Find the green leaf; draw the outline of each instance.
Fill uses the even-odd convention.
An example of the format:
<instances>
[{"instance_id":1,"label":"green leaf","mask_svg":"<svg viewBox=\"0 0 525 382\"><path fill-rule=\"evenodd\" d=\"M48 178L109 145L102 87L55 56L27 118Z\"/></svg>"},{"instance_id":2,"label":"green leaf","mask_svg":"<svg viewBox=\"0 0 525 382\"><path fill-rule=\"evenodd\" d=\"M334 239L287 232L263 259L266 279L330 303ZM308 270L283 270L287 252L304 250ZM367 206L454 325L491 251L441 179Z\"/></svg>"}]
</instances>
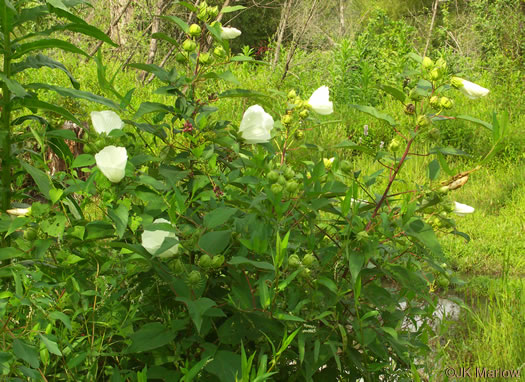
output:
<instances>
[{"instance_id":1,"label":"green leaf","mask_svg":"<svg viewBox=\"0 0 525 382\"><path fill-rule=\"evenodd\" d=\"M173 82L177 80L177 72L174 70L168 72L164 69L158 66L153 64L148 64L134 63L127 66L145 71L153 74L160 80L164 82L169 83Z\"/></svg>"},{"instance_id":2,"label":"green leaf","mask_svg":"<svg viewBox=\"0 0 525 382\"><path fill-rule=\"evenodd\" d=\"M51 188L49 191L49 196L52 203L53 204L55 204L61 198L63 194L63 190L61 189Z\"/></svg>"},{"instance_id":3,"label":"green leaf","mask_svg":"<svg viewBox=\"0 0 525 382\"><path fill-rule=\"evenodd\" d=\"M21 84L14 80L6 77L4 74L0 73L0 80L6 84L8 88L12 93L18 97L22 98L28 96L30 96L29 95L22 86Z\"/></svg>"},{"instance_id":4,"label":"green leaf","mask_svg":"<svg viewBox=\"0 0 525 382\"><path fill-rule=\"evenodd\" d=\"M60 356L62 356L62 354L58 347L57 343L51 340L45 336L41 334L39 334L40 337L42 341L50 353Z\"/></svg>"},{"instance_id":5,"label":"green leaf","mask_svg":"<svg viewBox=\"0 0 525 382\"><path fill-rule=\"evenodd\" d=\"M32 98L26 98L21 99L20 103L24 106L32 110L35 109L40 109L53 112L58 114L67 119L77 124L78 125L82 125L82 122L79 120L71 113L65 108Z\"/></svg>"},{"instance_id":6,"label":"green leaf","mask_svg":"<svg viewBox=\"0 0 525 382\"><path fill-rule=\"evenodd\" d=\"M351 274L353 282L355 283L360 272L364 264L365 257L363 253L357 252L353 252L351 253L347 253L347 254L349 258L349 267Z\"/></svg>"},{"instance_id":7,"label":"green leaf","mask_svg":"<svg viewBox=\"0 0 525 382\"><path fill-rule=\"evenodd\" d=\"M70 43L62 40L56 39L40 39L32 42L19 45L13 54L12 59L16 59L24 56L29 52L42 50L49 49L59 49L70 52L83 55L89 58L89 55L81 49Z\"/></svg>"},{"instance_id":8,"label":"green leaf","mask_svg":"<svg viewBox=\"0 0 525 382\"><path fill-rule=\"evenodd\" d=\"M436 236L431 226L424 222L418 218L413 217L405 224L404 229L407 234L419 240L435 254L442 255L442 249Z\"/></svg>"},{"instance_id":9,"label":"green leaf","mask_svg":"<svg viewBox=\"0 0 525 382\"><path fill-rule=\"evenodd\" d=\"M174 333L160 323L156 322L152 322L144 325L130 336L132 343L125 351L125 353L139 353L155 349L163 346L171 342L175 337L176 333Z\"/></svg>"},{"instance_id":10,"label":"green leaf","mask_svg":"<svg viewBox=\"0 0 525 382\"><path fill-rule=\"evenodd\" d=\"M0 248L0 261L2 261L13 258L23 256L25 252L23 252L18 249L11 247L3 247L5 248Z\"/></svg>"},{"instance_id":11,"label":"green leaf","mask_svg":"<svg viewBox=\"0 0 525 382\"><path fill-rule=\"evenodd\" d=\"M108 214L115 224L117 235L119 239L124 235L128 222L129 215L129 211L128 207L121 203L116 209L109 209Z\"/></svg>"},{"instance_id":12,"label":"green leaf","mask_svg":"<svg viewBox=\"0 0 525 382\"><path fill-rule=\"evenodd\" d=\"M33 369L38 369L40 365L37 351L35 347L31 346L20 340L15 338L13 341L13 351L16 357L28 363Z\"/></svg>"},{"instance_id":13,"label":"green leaf","mask_svg":"<svg viewBox=\"0 0 525 382\"><path fill-rule=\"evenodd\" d=\"M429 163L428 168L428 173L430 180L434 180L438 177L440 170L440 165L439 160L434 159L434 160Z\"/></svg>"},{"instance_id":14,"label":"green leaf","mask_svg":"<svg viewBox=\"0 0 525 382\"><path fill-rule=\"evenodd\" d=\"M393 338L397 340L398 338L398 334L395 330L395 329L388 327L381 327L382 330L386 333L393 337Z\"/></svg>"},{"instance_id":15,"label":"green leaf","mask_svg":"<svg viewBox=\"0 0 525 382\"><path fill-rule=\"evenodd\" d=\"M202 359L189 370L180 381L181 382L188 382L192 381L207 364L209 359L212 357L208 356Z\"/></svg>"},{"instance_id":16,"label":"green leaf","mask_svg":"<svg viewBox=\"0 0 525 382\"><path fill-rule=\"evenodd\" d=\"M246 9L246 7L241 5L236 5L238 6L227 6L221 9L221 13L226 14L224 13L229 13L244 9Z\"/></svg>"},{"instance_id":17,"label":"green leaf","mask_svg":"<svg viewBox=\"0 0 525 382\"><path fill-rule=\"evenodd\" d=\"M19 161L23 167L28 172L35 182L40 191L47 199L51 200L50 196L50 192L52 185L50 180L47 174L22 160Z\"/></svg>"},{"instance_id":18,"label":"green leaf","mask_svg":"<svg viewBox=\"0 0 525 382\"><path fill-rule=\"evenodd\" d=\"M280 312L276 312L274 315L275 318L279 320L287 321L300 322L305 322L305 320L303 318L294 316L289 314Z\"/></svg>"},{"instance_id":19,"label":"green leaf","mask_svg":"<svg viewBox=\"0 0 525 382\"><path fill-rule=\"evenodd\" d=\"M434 147L430 149L429 154L434 154L439 153L445 155L451 155L462 156L469 155L463 151L456 149L452 147Z\"/></svg>"},{"instance_id":20,"label":"green leaf","mask_svg":"<svg viewBox=\"0 0 525 382\"><path fill-rule=\"evenodd\" d=\"M381 85L380 88L401 102L404 103L406 99L406 95L402 90L386 85Z\"/></svg>"},{"instance_id":21,"label":"green leaf","mask_svg":"<svg viewBox=\"0 0 525 382\"><path fill-rule=\"evenodd\" d=\"M69 78L72 84L75 89L79 89L80 85L66 67L61 63L41 54L37 54L36 56L31 56L27 57L24 61L15 63L12 64L12 74L15 74L24 71L25 69L32 68L38 69L44 67L48 67L52 69L58 69L64 72Z\"/></svg>"},{"instance_id":22,"label":"green leaf","mask_svg":"<svg viewBox=\"0 0 525 382\"><path fill-rule=\"evenodd\" d=\"M82 34L88 36L96 38L97 40L105 42L109 44L114 47L118 47L118 44L112 41L110 37L103 32L97 28L93 26L86 23L72 23L66 25L62 27L63 29Z\"/></svg>"},{"instance_id":23,"label":"green leaf","mask_svg":"<svg viewBox=\"0 0 525 382\"><path fill-rule=\"evenodd\" d=\"M49 314L49 318L53 320L58 320L62 322L67 329L72 330L71 322L68 316L65 314L61 312L55 311L56 312L52 312Z\"/></svg>"},{"instance_id":24,"label":"green leaf","mask_svg":"<svg viewBox=\"0 0 525 382\"><path fill-rule=\"evenodd\" d=\"M83 99L103 105L117 110L119 109L119 105L113 101L101 96L96 95L92 93L75 89L61 87L53 85L42 83L34 83L27 85L27 88L34 89L45 89L53 91L65 97L70 97L79 99Z\"/></svg>"},{"instance_id":25,"label":"green leaf","mask_svg":"<svg viewBox=\"0 0 525 382\"><path fill-rule=\"evenodd\" d=\"M365 146L362 146L348 140L346 140L341 142L334 146L329 147L332 148L348 148L359 151L363 152L370 155L376 155L375 151Z\"/></svg>"},{"instance_id":26,"label":"green leaf","mask_svg":"<svg viewBox=\"0 0 525 382\"><path fill-rule=\"evenodd\" d=\"M175 46L177 46L179 45L178 41L167 34L166 33L158 32L151 35L152 38L165 41Z\"/></svg>"},{"instance_id":27,"label":"green leaf","mask_svg":"<svg viewBox=\"0 0 525 382\"><path fill-rule=\"evenodd\" d=\"M223 72L219 73L211 72L207 73L202 77L206 78L215 79L220 79L225 81L230 82L236 85L240 85L239 81L232 72L228 70L228 71Z\"/></svg>"},{"instance_id":28,"label":"green leaf","mask_svg":"<svg viewBox=\"0 0 525 382\"><path fill-rule=\"evenodd\" d=\"M455 175L456 172L449 167L445 157L442 153L438 152L436 154L442 169L449 175Z\"/></svg>"},{"instance_id":29,"label":"green leaf","mask_svg":"<svg viewBox=\"0 0 525 382\"><path fill-rule=\"evenodd\" d=\"M69 7L66 6L62 1L63 0L46 0L46 3L50 4L52 6L63 10L69 12Z\"/></svg>"},{"instance_id":30,"label":"green leaf","mask_svg":"<svg viewBox=\"0 0 525 382\"><path fill-rule=\"evenodd\" d=\"M493 126L489 123L479 119L466 115L459 115L455 117L457 119L469 121L475 123L484 127L490 130L494 129L493 128Z\"/></svg>"},{"instance_id":31,"label":"green leaf","mask_svg":"<svg viewBox=\"0 0 525 382\"><path fill-rule=\"evenodd\" d=\"M212 255L216 255L220 253L225 250L229 243L231 235L231 231L227 230L223 231L218 231L205 233L199 240L198 244L201 249L207 253Z\"/></svg>"},{"instance_id":32,"label":"green leaf","mask_svg":"<svg viewBox=\"0 0 525 382\"><path fill-rule=\"evenodd\" d=\"M170 16L164 15L163 15L159 17L161 18L174 23L185 33L188 34L189 32L189 27L187 23L181 19L175 16L169 15Z\"/></svg>"},{"instance_id":33,"label":"green leaf","mask_svg":"<svg viewBox=\"0 0 525 382\"><path fill-rule=\"evenodd\" d=\"M94 164L95 164L95 159L93 155L89 154L79 154L74 160L71 166L73 168L84 167L88 167Z\"/></svg>"},{"instance_id":34,"label":"green leaf","mask_svg":"<svg viewBox=\"0 0 525 382\"><path fill-rule=\"evenodd\" d=\"M376 109L375 108L370 106L354 105L349 105L352 107L358 110L368 114L376 118L384 121L388 123L392 126L395 126L399 124L390 116L386 114L380 112Z\"/></svg>"},{"instance_id":35,"label":"green leaf","mask_svg":"<svg viewBox=\"0 0 525 382\"><path fill-rule=\"evenodd\" d=\"M251 260L241 256L235 256L231 258L231 260L227 263L231 265L248 264L252 265L257 268L266 270L273 271L274 269L273 265L267 262L257 261Z\"/></svg>"},{"instance_id":36,"label":"green leaf","mask_svg":"<svg viewBox=\"0 0 525 382\"><path fill-rule=\"evenodd\" d=\"M142 102L134 116L134 119L138 119L146 114L153 113L174 113L175 111L173 107L165 105L161 103L153 102Z\"/></svg>"},{"instance_id":37,"label":"green leaf","mask_svg":"<svg viewBox=\"0 0 525 382\"><path fill-rule=\"evenodd\" d=\"M211 374L217 377L220 382L232 382L236 380L236 378L242 374L241 359L240 355L237 354L230 351L220 350L215 353L213 357L213 361L206 365L205 370Z\"/></svg>"},{"instance_id":38,"label":"green leaf","mask_svg":"<svg viewBox=\"0 0 525 382\"><path fill-rule=\"evenodd\" d=\"M304 269L297 269L292 273L284 280L280 282L279 281L278 287L279 291L281 291L285 290L288 286L303 270Z\"/></svg>"},{"instance_id":39,"label":"green leaf","mask_svg":"<svg viewBox=\"0 0 525 382\"><path fill-rule=\"evenodd\" d=\"M197 329L199 334L203 322L203 318L210 309L216 306L216 303L212 300L208 298L199 298L196 300L191 300L188 298L183 297L179 297L175 300L180 301L185 303L188 309L188 312Z\"/></svg>"},{"instance_id":40,"label":"green leaf","mask_svg":"<svg viewBox=\"0 0 525 382\"><path fill-rule=\"evenodd\" d=\"M204 218L204 226L209 229L212 229L225 223L237 212L237 208L227 207L222 207L213 210L207 214Z\"/></svg>"}]
</instances>

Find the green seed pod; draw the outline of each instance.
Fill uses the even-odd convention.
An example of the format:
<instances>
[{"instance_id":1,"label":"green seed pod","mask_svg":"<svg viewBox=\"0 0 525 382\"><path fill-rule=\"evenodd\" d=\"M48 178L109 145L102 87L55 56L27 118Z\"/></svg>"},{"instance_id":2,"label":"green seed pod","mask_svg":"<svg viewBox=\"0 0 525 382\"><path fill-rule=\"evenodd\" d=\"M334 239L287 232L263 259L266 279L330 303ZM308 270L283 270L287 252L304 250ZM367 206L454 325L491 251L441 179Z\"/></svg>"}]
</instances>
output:
<instances>
[{"instance_id":1,"label":"green seed pod","mask_svg":"<svg viewBox=\"0 0 525 382\"><path fill-rule=\"evenodd\" d=\"M88 154L92 153L93 151L93 149L91 145L89 144L85 144L83 148L83 153Z\"/></svg>"},{"instance_id":2,"label":"green seed pod","mask_svg":"<svg viewBox=\"0 0 525 382\"><path fill-rule=\"evenodd\" d=\"M299 255L293 254L289 257L288 262L288 266L291 268L298 268L301 264L301 262L298 256Z\"/></svg>"},{"instance_id":3,"label":"green seed pod","mask_svg":"<svg viewBox=\"0 0 525 382\"><path fill-rule=\"evenodd\" d=\"M267 178L271 183L275 183L279 180L279 176L280 176L279 172L275 170L273 170L268 173Z\"/></svg>"},{"instance_id":4,"label":"green seed pod","mask_svg":"<svg viewBox=\"0 0 525 382\"><path fill-rule=\"evenodd\" d=\"M194 270L190 272L187 277L188 284L193 287L198 285L197 284L201 282L202 277L200 272L196 270Z\"/></svg>"},{"instance_id":5,"label":"green seed pod","mask_svg":"<svg viewBox=\"0 0 525 382\"><path fill-rule=\"evenodd\" d=\"M441 288L445 289L449 287L450 283L450 281L443 275L439 275L436 281L437 285Z\"/></svg>"},{"instance_id":6,"label":"green seed pod","mask_svg":"<svg viewBox=\"0 0 525 382\"><path fill-rule=\"evenodd\" d=\"M187 52L193 52L196 48L196 42L191 39L186 39L182 45L183 50Z\"/></svg>"},{"instance_id":7,"label":"green seed pod","mask_svg":"<svg viewBox=\"0 0 525 382\"><path fill-rule=\"evenodd\" d=\"M417 119L417 125L421 128L423 128L427 126L431 123L429 119L426 115L420 115Z\"/></svg>"},{"instance_id":8,"label":"green seed pod","mask_svg":"<svg viewBox=\"0 0 525 382\"><path fill-rule=\"evenodd\" d=\"M437 68L436 68L432 70L430 74L430 78L434 81L436 81L440 79L442 75L441 70L440 70Z\"/></svg>"},{"instance_id":9,"label":"green seed pod","mask_svg":"<svg viewBox=\"0 0 525 382\"><path fill-rule=\"evenodd\" d=\"M218 46L214 48L213 54L217 57L222 58L226 56L226 54L227 54L225 50L222 46Z\"/></svg>"},{"instance_id":10,"label":"green seed pod","mask_svg":"<svg viewBox=\"0 0 525 382\"><path fill-rule=\"evenodd\" d=\"M294 89L290 90L287 96L288 100L294 101L297 96L297 95Z\"/></svg>"},{"instance_id":11,"label":"green seed pod","mask_svg":"<svg viewBox=\"0 0 525 382\"><path fill-rule=\"evenodd\" d=\"M438 140L440 137L440 130L438 128L434 128L430 130L429 133L428 132L430 138L434 140Z\"/></svg>"},{"instance_id":12,"label":"green seed pod","mask_svg":"<svg viewBox=\"0 0 525 382\"><path fill-rule=\"evenodd\" d=\"M407 104L404 109L405 114L409 115L413 115L415 112L415 108L414 104L410 103L411 104Z\"/></svg>"},{"instance_id":13,"label":"green seed pod","mask_svg":"<svg viewBox=\"0 0 525 382\"><path fill-rule=\"evenodd\" d=\"M290 167L286 167L283 172L284 175L287 180L288 180L292 179L295 175L295 171L291 168Z\"/></svg>"},{"instance_id":14,"label":"green seed pod","mask_svg":"<svg viewBox=\"0 0 525 382\"><path fill-rule=\"evenodd\" d=\"M425 70L431 70L434 66L434 62L428 57L424 57L422 63L422 65Z\"/></svg>"},{"instance_id":15,"label":"green seed pod","mask_svg":"<svg viewBox=\"0 0 525 382\"><path fill-rule=\"evenodd\" d=\"M223 265L225 261L225 257L222 255L217 255L219 256L214 256L212 260L212 266L214 269L218 269L219 268Z\"/></svg>"},{"instance_id":16,"label":"green seed pod","mask_svg":"<svg viewBox=\"0 0 525 382\"><path fill-rule=\"evenodd\" d=\"M185 52L178 52L175 57L176 61L180 63L186 63L188 60L188 54Z\"/></svg>"},{"instance_id":17,"label":"green seed pod","mask_svg":"<svg viewBox=\"0 0 525 382\"><path fill-rule=\"evenodd\" d=\"M296 130L294 134L294 137L299 140L303 139L305 134L304 133L302 130Z\"/></svg>"},{"instance_id":18,"label":"green seed pod","mask_svg":"<svg viewBox=\"0 0 525 382\"><path fill-rule=\"evenodd\" d=\"M198 265L202 268L209 268L212 264L212 260L210 256L206 254L201 256L198 262Z\"/></svg>"},{"instance_id":19,"label":"green seed pod","mask_svg":"<svg viewBox=\"0 0 525 382\"><path fill-rule=\"evenodd\" d=\"M203 65L207 65L207 64L211 63L211 55L208 53L201 53L199 56L199 63Z\"/></svg>"},{"instance_id":20,"label":"green seed pod","mask_svg":"<svg viewBox=\"0 0 525 382\"><path fill-rule=\"evenodd\" d=\"M304 266L308 267L312 265L317 262L317 259L313 254L309 253L304 256L302 262Z\"/></svg>"},{"instance_id":21,"label":"green seed pod","mask_svg":"<svg viewBox=\"0 0 525 382\"><path fill-rule=\"evenodd\" d=\"M442 107L445 109L451 109L454 105L452 99L445 97L441 97L440 102L441 107Z\"/></svg>"},{"instance_id":22,"label":"green seed pod","mask_svg":"<svg viewBox=\"0 0 525 382\"><path fill-rule=\"evenodd\" d=\"M439 109L441 107L440 102L440 98L437 96L432 96L430 99L430 104L433 109Z\"/></svg>"},{"instance_id":23,"label":"green seed pod","mask_svg":"<svg viewBox=\"0 0 525 382\"><path fill-rule=\"evenodd\" d=\"M299 184L297 182L293 181L289 181L286 185L286 191L290 193L290 194L294 194L297 190L299 188Z\"/></svg>"},{"instance_id":24,"label":"green seed pod","mask_svg":"<svg viewBox=\"0 0 525 382\"><path fill-rule=\"evenodd\" d=\"M278 179L278 184L282 185L280 186L285 186L287 182L285 177L282 175L280 175Z\"/></svg>"},{"instance_id":25,"label":"green seed pod","mask_svg":"<svg viewBox=\"0 0 525 382\"><path fill-rule=\"evenodd\" d=\"M447 67L447 63L446 62L443 58L439 58L436 62L436 66L441 69L443 70L441 71L446 71Z\"/></svg>"},{"instance_id":26,"label":"green seed pod","mask_svg":"<svg viewBox=\"0 0 525 382\"><path fill-rule=\"evenodd\" d=\"M219 12L218 6L214 6L212 7L208 7L207 10L208 14L211 19L215 19L218 16Z\"/></svg>"},{"instance_id":27,"label":"green seed pod","mask_svg":"<svg viewBox=\"0 0 525 382\"><path fill-rule=\"evenodd\" d=\"M277 183L276 183L271 186L271 190L274 194L278 194L282 192L283 188L283 186Z\"/></svg>"},{"instance_id":28,"label":"green seed pod","mask_svg":"<svg viewBox=\"0 0 525 382\"><path fill-rule=\"evenodd\" d=\"M281 122L283 125L287 125L291 124L292 120L292 116L288 114L286 114L281 117Z\"/></svg>"},{"instance_id":29,"label":"green seed pod","mask_svg":"<svg viewBox=\"0 0 525 382\"><path fill-rule=\"evenodd\" d=\"M309 110L305 110L307 109L303 110L299 113L300 118L304 119L308 117L309 115Z\"/></svg>"},{"instance_id":30,"label":"green seed pod","mask_svg":"<svg viewBox=\"0 0 525 382\"><path fill-rule=\"evenodd\" d=\"M393 152L397 152L399 149L401 145L401 144L400 140L396 137L390 143L388 147L389 150Z\"/></svg>"},{"instance_id":31,"label":"green seed pod","mask_svg":"<svg viewBox=\"0 0 525 382\"><path fill-rule=\"evenodd\" d=\"M34 228L30 227L25 230L23 235L24 239L31 241L35 240L37 237L37 230Z\"/></svg>"},{"instance_id":32,"label":"green seed pod","mask_svg":"<svg viewBox=\"0 0 525 382\"><path fill-rule=\"evenodd\" d=\"M184 272L185 268L184 265L180 259L177 259L174 264L173 267L174 273L178 275Z\"/></svg>"},{"instance_id":33,"label":"green seed pod","mask_svg":"<svg viewBox=\"0 0 525 382\"><path fill-rule=\"evenodd\" d=\"M200 36L202 31L200 26L197 24L192 24L189 28L189 35L193 37L198 37Z\"/></svg>"}]
</instances>

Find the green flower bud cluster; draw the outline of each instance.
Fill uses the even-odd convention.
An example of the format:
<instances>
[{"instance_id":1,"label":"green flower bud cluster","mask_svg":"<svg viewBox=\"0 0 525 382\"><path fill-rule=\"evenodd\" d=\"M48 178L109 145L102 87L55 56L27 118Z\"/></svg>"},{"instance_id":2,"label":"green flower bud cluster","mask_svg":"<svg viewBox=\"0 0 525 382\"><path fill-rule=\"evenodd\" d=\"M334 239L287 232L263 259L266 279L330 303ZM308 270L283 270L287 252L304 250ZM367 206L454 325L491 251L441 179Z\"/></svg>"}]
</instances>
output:
<instances>
[{"instance_id":1,"label":"green flower bud cluster","mask_svg":"<svg viewBox=\"0 0 525 382\"><path fill-rule=\"evenodd\" d=\"M299 184L295 178L297 178L295 171L291 168L287 166L283 166L280 170L272 170L267 174L267 178L271 184L271 189L273 193L278 194L284 191L288 196L294 196L298 192L299 188Z\"/></svg>"},{"instance_id":2,"label":"green flower bud cluster","mask_svg":"<svg viewBox=\"0 0 525 382\"><path fill-rule=\"evenodd\" d=\"M200 53L199 56L199 63L202 65L207 65L211 63L212 61L212 57L209 52L208 54L207 52L205 53Z\"/></svg>"},{"instance_id":3,"label":"green flower bud cluster","mask_svg":"<svg viewBox=\"0 0 525 382\"><path fill-rule=\"evenodd\" d=\"M219 12L219 10L217 6L209 7L206 1L203 1L199 6L197 16L198 19L204 22L208 22L209 20L214 19L218 16Z\"/></svg>"},{"instance_id":4,"label":"green flower bud cluster","mask_svg":"<svg viewBox=\"0 0 525 382\"><path fill-rule=\"evenodd\" d=\"M227 57L226 56L227 54L223 46L218 46L214 48L213 53L216 57L221 58Z\"/></svg>"},{"instance_id":5,"label":"green flower bud cluster","mask_svg":"<svg viewBox=\"0 0 525 382\"><path fill-rule=\"evenodd\" d=\"M435 82L441 79L447 70L447 64L444 59L440 58L434 63L429 57L424 57L422 62L422 66L425 71L428 72L430 79Z\"/></svg>"},{"instance_id":6,"label":"green flower bud cluster","mask_svg":"<svg viewBox=\"0 0 525 382\"><path fill-rule=\"evenodd\" d=\"M397 137L395 137L390 143L388 147L389 150L395 153L395 152L399 151L399 150L401 146L401 142L399 138Z\"/></svg>"},{"instance_id":7,"label":"green flower bud cluster","mask_svg":"<svg viewBox=\"0 0 525 382\"><path fill-rule=\"evenodd\" d=\"M195 51L197 45L196 45L195 41L191 39L186 39L182 45L183 50L189 53Z\"/></svg>"},{"instance_id":8,"label":"green flower bud cluster","mask_svg":"<svg viewBox=\"0 0 525 382\"><path fill-rule=\"evenodd\" d=\"M203 254L199 259L197 263L199 267L204 269L205 270L214 270L218 269L223 266L225 259L226 258L222 255L218 255L213 257L213 258L208 255L209 254Z\"/></svg>"},{"instance_id":9,"label":"green flower bud cluster","mask_svg":"<svg viewBox=\"0 0 525 382\"><path fill-rule=\"evenodd\" d=\"M319 265L317 259L313 253L309 253L304 255L302 259L296 254L292 254L288 259L288 267L291 269L298 269L302 268L303 270L307 269L309 271L313 268L315 268Z\"/></svg>"},{"instance_id":10,"label":"green flower bud cluster","mask_svg":"<svg viewBox=\"0 0 525 382\"><path fill-rule=\"evenodd\" d=\"M430 119L425 115L421 115L419 116L418 117L416 123L420 128L424 128L430 125L431 123Z\"/></svg>"},{"instance_id":11,"label":"green flower bud cluster","mask_svg":"<svg viewBox=\"0 0 525 382\"><path fill-rule=\"evenodd\" d=\"M197 24L192 24L189 28L188 34L192 37L198 37L200 36L202 31L201 27Z\"/></svg>"}]
</instances>

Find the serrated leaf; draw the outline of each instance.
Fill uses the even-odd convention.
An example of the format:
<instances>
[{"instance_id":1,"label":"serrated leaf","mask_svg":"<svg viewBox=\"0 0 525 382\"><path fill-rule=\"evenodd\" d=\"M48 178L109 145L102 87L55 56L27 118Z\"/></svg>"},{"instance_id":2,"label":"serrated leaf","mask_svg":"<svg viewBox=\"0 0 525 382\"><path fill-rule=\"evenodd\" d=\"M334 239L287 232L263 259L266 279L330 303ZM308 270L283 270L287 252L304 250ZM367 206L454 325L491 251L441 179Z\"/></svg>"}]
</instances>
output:
<instances>
[{"instance_id":1,"label":"serrated leaf","mask_svg":"<svg viewBox=\"0 0 525 382\"><path fill-rule=\"evenodd\" d=\"M22 85L15 80L6 77L4 74L0 73L0 80L6 84L8 88L12 93L18 97L22 98L23 97L29 96L29 95L22 86Z\"/></svg>"},{"instance_id":2,"label":"serrated leaf","mask_svg":"<svg viewBox=\"0 0 525 382\"><path fill-rule=\"evenodd\" d=\"M390 116L384 113L379 112L378 110L371 106L353 105L349 105L352 107L358 110L368 114L378 119L382 120L386 122L392 126L395 126L399 124Z\"/></svg>"}]
</instances>

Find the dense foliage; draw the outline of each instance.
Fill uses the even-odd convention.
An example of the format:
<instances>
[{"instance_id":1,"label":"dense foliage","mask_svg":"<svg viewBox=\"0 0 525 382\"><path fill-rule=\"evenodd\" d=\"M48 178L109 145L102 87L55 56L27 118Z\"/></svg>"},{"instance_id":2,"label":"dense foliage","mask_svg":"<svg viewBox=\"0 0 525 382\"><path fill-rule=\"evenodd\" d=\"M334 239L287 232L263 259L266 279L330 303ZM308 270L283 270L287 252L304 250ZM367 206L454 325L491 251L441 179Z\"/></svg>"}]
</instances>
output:
<instances>
[{"instance_id":1,"label":"dense foliage","mask_svg":"<svg viewBox=\"0 0 525 382\"><path fill-rule=\"evenodd\" d=\"M192 26L172 14L163 17L184 35L180 42L161 32L155 37L176 48L178 65L167 68L138 62L127 66L155 75L155 100L143 99L135 110L132 102L138 89L119 89L100 54L96 59L99 86L110 99L81 90L78 82L64 65L40 52L51 47L86 56L82 49L52 34L69 30L111 43L107 36L72 13L76 1L1 1L3 68L0 78L2 86L2 196L0 270L4 290L0 295L1 336L0 373L8 378L68 380L204 380L208 381L321 380L417 380L433 368L424 362L435 328L432 324L438 286L457 281L446 265L435 231L467 236L456 230L453 215L472 212L467 206L452 203L447 195L466 184L470 171L454 173L446 158L463 152L436 144L440 129L448 122L467 121L491 130L491 146L478 160L483 165L500 150L507 128L505 115L485 122L456 110L455 100L464 97L477 99L488 95L485 88L455 76L444 58L421 57L409 51L413 29L379 12L354 42L343 42L338 53L339 68L355 68L359 75L338 72L332 88L272 90L241 89L232 69L237 65L261 65L248 54L232 55L229 42L241 32L218 23L219 7L183 3L198 18ZM310 130L322 131L331 114L344 104L372 118L394 138L380 147L341 138L325 148L307 138ZM62 104L48 102L47 91L98 105L105 110L91 113L91 124L76 135L58 125L65 119L82 127L82 121ZM66 75L73 87L23 81L26 69L56 68ZM404 172L406 163L416 156L430 157L418 184ZM245 108L230 110L236 121L228 121L213 104L242 98ZM351 155L367 155L383 169L369 173L357 167ZM393 99L394 109L387 111L378 109L384 96ZM232 5L221 10L229 15L243 8ZM336 157L324 157L325 150L338 150ZM370 50L370 44L389 45L382 50ZM398 53L397 60L387 56L388 48ZM449 178L443 184L437 179L441 171ZM55 167L52 158L59 158L65 166Z\"/></svg>"}]
</instances>

